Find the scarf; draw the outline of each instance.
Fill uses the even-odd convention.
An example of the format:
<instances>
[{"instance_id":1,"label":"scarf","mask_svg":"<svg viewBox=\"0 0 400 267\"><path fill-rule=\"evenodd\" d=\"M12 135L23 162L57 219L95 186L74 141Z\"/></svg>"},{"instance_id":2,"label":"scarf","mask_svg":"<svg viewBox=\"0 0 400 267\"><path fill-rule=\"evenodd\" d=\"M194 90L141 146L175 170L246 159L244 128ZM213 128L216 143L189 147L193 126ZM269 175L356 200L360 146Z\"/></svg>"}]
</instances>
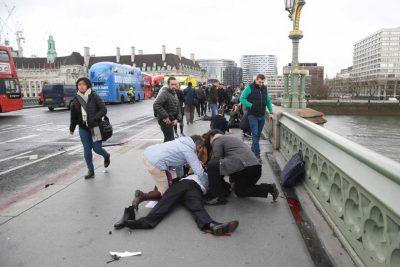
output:
<instances>
[{"instance_id":1,"label":"scarf","mask_svg":"<svg viewBox=\"0 0 400 267\"><path fill-rule=\"evenodd\" d=\"M103 140L102 139L100 129L99 127L95 127L91 129L90 128L93 141L94 142ZM81 96L86 103L88 102L88 98L92 91L91 89L88 89L85 93L77 92L78 95ZM83 123L87 126L88 126L87 119L87 113L83 107L81 105L81 110Z\"/></svg>"},{"instance_id":2,"label":"scarf","mask_svg":"<svg viewBox=\"0 0 400 267\"><path fill-rule=\"evenodd\" d=\"M91 93L91 89L88 89L85 93L81 93L79 90L77 93L80 97L81 96L86 103L88 102L88 98ZM82 105L81 107L82 119L84 123L87 127L88 124L87 123L87 114L84 108L83 107Z\"/></svg>"}]
</instances>

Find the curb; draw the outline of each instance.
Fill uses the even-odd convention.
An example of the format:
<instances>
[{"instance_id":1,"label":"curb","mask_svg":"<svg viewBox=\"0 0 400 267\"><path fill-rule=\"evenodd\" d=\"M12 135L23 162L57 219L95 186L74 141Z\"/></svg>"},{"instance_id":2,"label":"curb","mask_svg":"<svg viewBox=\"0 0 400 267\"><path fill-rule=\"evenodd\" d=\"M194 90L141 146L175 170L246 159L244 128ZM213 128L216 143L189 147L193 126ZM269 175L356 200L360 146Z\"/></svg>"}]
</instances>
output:
<instances>
[{"instance_id":1,"label":"curb","mask_svg":"<svg viewBox=\"0 0 400 267\"><path fill-rule=\"evenodd\" d=\"M40 105L33 105L31 106L23 106L23 109L28 109L37 108L44 107Z\"/></svg>"},{"instance_id":2,"label":"curb","mask_svg":"<svg viewBox=\"0 0 400 267\"><path fill-rule=\"evenodd\" d=\"M332 266L348 267L357 266L339 240L333 230L329 225L315 205L308 193L304 185L299 185L294 188L282 188L283 193L288 200L288 203L290 207L289 199L298 204L297 210L295 211L291 209L297 225L311 256L315 266L327 267ZM275 150L271 153L266 154L272 169L280 183L282 183L281 176L281 172L287 161L280 153L281 152Z\"/></svg>"}]
</instances>

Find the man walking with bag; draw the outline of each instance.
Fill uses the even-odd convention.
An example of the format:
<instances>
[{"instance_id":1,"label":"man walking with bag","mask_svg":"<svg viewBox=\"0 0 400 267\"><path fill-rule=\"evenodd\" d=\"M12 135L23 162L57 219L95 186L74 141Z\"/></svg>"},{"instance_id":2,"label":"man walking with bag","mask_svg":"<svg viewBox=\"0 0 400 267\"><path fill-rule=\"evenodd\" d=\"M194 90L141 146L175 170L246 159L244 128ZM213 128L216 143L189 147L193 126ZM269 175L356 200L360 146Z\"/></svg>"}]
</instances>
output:
<instances>
[{"instance_id":1,"label":"man walking with bag","mask_svg":"<svg viewBox=\"0 0 400 267\"><path fill-rule=\"evenodd\" d=\"M180 110L180 106L178 98L176 92L177 85L178 83L174 76L167 79L168 87L166 90L162 90L157 97L153 105L154 111L158 118L158 122L164 135L164 142L170 141L174 140L174 125L176 125L178 121L181 117Z\"/></svg>"}]
</instances>

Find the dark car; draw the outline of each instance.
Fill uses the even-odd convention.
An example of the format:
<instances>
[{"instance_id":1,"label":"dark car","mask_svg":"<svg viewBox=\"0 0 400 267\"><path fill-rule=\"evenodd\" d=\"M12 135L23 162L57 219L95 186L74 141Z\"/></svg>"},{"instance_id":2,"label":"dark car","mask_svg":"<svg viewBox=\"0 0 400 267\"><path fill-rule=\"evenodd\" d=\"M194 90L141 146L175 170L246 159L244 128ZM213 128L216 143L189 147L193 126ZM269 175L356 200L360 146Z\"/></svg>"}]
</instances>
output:
<instances>
[{"instance_id":1,"label":"dark car","mask_svg":"<svg viewBox=\"0 0 400 267\"><path fill-rule=\"evenodd\" d=\"M65 107L70 110L70 106L77 93L75 85L55 84L45 84L42 90L42 94L43 106L47 106L50 111L52 111L57 107Z\"/></svg>"}]
</instances>

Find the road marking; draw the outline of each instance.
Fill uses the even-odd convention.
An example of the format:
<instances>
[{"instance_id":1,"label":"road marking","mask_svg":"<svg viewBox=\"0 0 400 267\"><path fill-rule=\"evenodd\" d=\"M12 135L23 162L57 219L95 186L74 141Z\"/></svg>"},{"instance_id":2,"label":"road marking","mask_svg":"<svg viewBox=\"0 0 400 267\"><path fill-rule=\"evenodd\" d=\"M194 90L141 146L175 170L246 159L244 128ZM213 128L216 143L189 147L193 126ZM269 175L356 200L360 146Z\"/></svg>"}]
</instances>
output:
<instances>
[{"instance_id":1,"label":"road marking","mask_svg":"<svg viewBox=\"0 0 400 267\"><path fill-rule=\"evenodd\" d=\"M126 127L121 128L113 132L116 133L117 133L128 129L136 126L147 122L153 120L153 118L152 118L145 120L131 125Z\"/></svg>"},{"instance_id":2,"label":"road marking","mask_svg":"<svg viewBox=\"0 0 400 267\"><path fill-rule=\"evenodd\" d=\"M63 154L67 152L71 151L81 146L82 145L76 145L78 146L74 146L62 151L57 152L52 154L50 154L44 157L27 163L10 169L2 172L0 172L0 176L1 176L10 172L26 167L36 163L58 155Z\"/></svg>"},{"instance_id":3,"label":"road marking","mask_svg":"<svg viewBox=\"0 0 400 267\"><path fill-rule=\"evenodd\" d=\"M44 124L31 126L25 125L19 125L11 127L8 129L4 129L6 130L2 129L1 128L0 133L4 133L18 130L23 130L32 128L37 127L41 127L52 124L53 123L46 123Z\"/></svg>"},{"instance_id":4,"label":"road marking","mask_svg":"<svg viewBox=\"0 0 400 267\"><path fill-rule=\"evenodd\" d=\"M2 172L0 172L0 176L4 175L13 171L29 166L38 162L40 162L53 157L69 152L71 152L79 148L82 148L82 146L80 143L79 145L73 146L66 149L62 151L56 152L52 154L50 154L42 158L32 161L31 161L19 166L17 166L8 170L6 170ZM121 130L125 130L138 125L142 124L151 120L153 120L153 118L146 120L121 129ZM141 134L142 133L138 133L130 138L130 139L134 139L136 135L137 136ZM143 131L142 134L144 133Z\"/></svg>"},{"instance_id":5,"label":"road marking","mask_svg":"<svg viewBox=\"0 0 400 267\"><path fill-rule=\"evenodd\" d=\"M31 155L19 157L15 158L17 159L21 159L28 158L30 160L35 160L39 157L38 156L36 153L35 155Z\"/></svg>"},{"instance_id":6,"label":"road marking","mask_svg":"<svg viewBox=\"0 0 400 267\"><path fill-rule=\"evenodd\" d=\"M9 141L0 142L0 146L2 144L13 142L20 140L31 138L38 136L40 135L30 135L28 136L27 136L19 138L8 140Z\"/></svg>"},{"instance_id":7,"label":"road marking","mask_svg":"<svg viewBox=\"0 0 400 267\"><path fill-rule=\"evenodd\" d=\"M34 151L28 151L17 155L2 159L0 161L1 162L15 158L20 156L28 154Z\"/></svg>"}]
</instances>

